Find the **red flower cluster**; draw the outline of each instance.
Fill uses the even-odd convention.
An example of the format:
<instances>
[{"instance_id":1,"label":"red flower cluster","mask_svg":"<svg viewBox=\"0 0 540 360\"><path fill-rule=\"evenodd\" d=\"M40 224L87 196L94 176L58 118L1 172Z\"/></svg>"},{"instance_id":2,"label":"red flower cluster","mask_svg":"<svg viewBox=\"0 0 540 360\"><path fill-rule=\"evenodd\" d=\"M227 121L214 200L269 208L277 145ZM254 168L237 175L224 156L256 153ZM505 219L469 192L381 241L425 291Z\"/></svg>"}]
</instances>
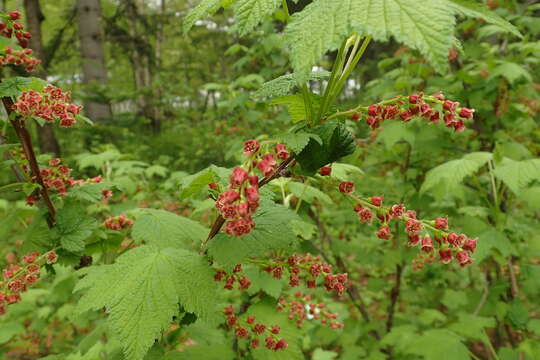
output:
<instances>
[{"instance_id":1,"label":"red flower cluster","mask_svg":"<svg viewBox=\"0 0 540 360\"><path fill-rule=\"evenodd\" d=\"M40 174L43 180L45 187L49 190L56 190L60 196L65 196L67 192L67 189L85 184L93 184L102 182L101 175L87 180L86 181L75 179L70 176L71 170L67 165L61 164L61 159L57 158L49 160L49 167L40 170ZM32 195L31 195L26 198L27 205L33 206L38 199ZM110 197L112 194L112 190L105 189L101 191L104 198ZM28 171L27 165L25 166L23 171Z\"/></svg>"},{"instance_id":2,"label":"red flower cluster","mask_svg":"<svg viewBox=\"0 0 540 360\"><path fill-rule=\"evenodd\" d=\"M247 289L252 284L247 276L234 275L242 272L242 268L241 264L237 264L233 270L233 274L230 274L223 270L217 270L214 276L214 280L219 282L221 281L225 281L224 289L233 290L235 282L238 282L238 289L243 290Z\"/></svg>"},{"instance_id":3,"label":"red flower cluster","mask_svg":"<svg viewBox=\"0 0 540 360\"><path fill-rule=\"evenodd\" d=\"M395 98L381 103L372 105L367 108L368 115L365 122L373 129L377 129L384 120L400 118L404 123L409 121L414 117L421 117L426 119L431 123L436 123L443 119L446 126L459 132L465 130L464 119L469 120L473 118L474 110L466 108L460 108L458 102L446 100L443 94L439 93L428 96L421 94L413 94L407 97L401 96ZM358 119L358 113L353 113L351 118Z\"/></svg>"},{"instance_id":4,"label":"red flower cluster","mask_svg":"<svg viewBox=\"0 0 540 360\"><path fill-rule=\"evenodd\" d=\"M278 299L277 311L283 311L287 308L289 312L288 317L291 320L295 320L297 326L300 327L304 324L305 320L314 320L319 321L320 324L324 326L329 326L333 329L343 328L343 324L336 321L338 314L329 311L323 302L313 302L312 296L299 292L294 293L295 299L291 301L287 301L283 296Z\"/></svg>"},{"instance_id":5,"label":"red flower cluster","mask_svg":"<svg viewBox=\"0 0 540 360\"><path fill-rule=\"evenodd\" d=\"M348 189L355 189L352 182L340 183L339 190L352 198L356 203L354 208L361 222L371 223L376 217L379 221L379 228L376 234L378 238L386 240L392 238L392 231L390 227L392 220L399 220L403 222L408 236L408 246L415 246L420 245L420 249L426 255L421 255L413 262L415 269L420 269L426 264L436 260L435 254L439 254L439 260L446 264L455 258L462 267L473 263L470 255L475 251L477 239L471 239L464 235L448 231L448 218L440 217L431 221L418 219L415 211L406 209L403 204L395 204L387 207L383 206L383 196L373 196L369 198L358 198ZM429 233L434 235L435 243ZM348 191L343 191L344 187Z\"/></svg>"},{"instance_id":6,"label":"red flower cluster","mask_svg":"<svg viewBox=\"0 0 540 360\"><path fill-rule=\"evenodd\" d=\"M224 313L227 318L227 323L230 328L235 330L236 337L250 339L250 346L253 348L258 348L260 344L259 336L265 336L265 346L267 349L276 351L285 349L289 344L283 339L279 339L276 335L279 335L281 328L277 325L269 326L261 323L257 323L254 316L250 316L245 319L241 319L235 316L233 307L229 306L224 309Z\"/></svg>"},{"instance_id":7,"label":"red flower cluster","mask_svg":"<svg viewBox=\"0 0 540 360\"><path fill-rule=\"evenodd\" d=\"M25 66L26 71L30 72L35 70L35 68L42 62L38 59L34 58L31 56L33 52L31 49L25 49L21 51L15 51L9 46L4 47L4 55L0 55L0 66L7 65Z\"/></svg>"},{"instance_id":8,"label":"red flower cluster","mask_svg":"<svg viewBox=\"0 0 540 360\"><path fill-rule=\"evenodd\" d=\"M126 218L126 215L122 213L118 216L114 217L115 216L108 217L103 224L106 228L113 230L121 230L132 226L134 223L132 219Z\"/></svg>"},{"instance_id":9,"label":"red flower cluster","mask_svg":"<svg viewBox=\"0 0 540 360\"><path fill-rule=\"evenodd\" d=\"M316 288L317 284L317 280L321 275L323 279L322 283L328 292L336 292L339 296L346 290L348 283L348 278L347 274L332 274L332 266L322 261L320 256L313 256L309 253L302 256L296 255L290 256L286 261L280 260L270 261L269 265L267 265L262 269L277 279L281 279L285 268L289 274L289 285L292 287L299 286L303 280L308 288Z\"/></svg>"},{"instance_id":10,"label":"red flower cluster","mask_svg":"<svg viewBox=\"0 0 540 360\"><path fill-rule=\"evenodd\" d=\"M225 232L230 235L238 236L242 236L250 233L255 226L252 216L256 211L259 206L259 178L255 173L256 169L260 170L264 176L268 176L274 171L277 164L276 157L284 161L290 156L283 144L277 144L274 149L275 153L269 152L263 155L261 153L261 144L255 140L249 140L244 143L244 155L248 157L249 161L242 167L238 167L234 168L230 178L228 190L220 194L215 204L222 217L227 220L225 227Z\"/></svg>"},{"instance_id":11,"label":"red flower cluster","mask_svg":"<svg viewBox=\"0 0 540 360\"><path fill-rule=\"evenodd\" d=\"M7 13L7 17L6 15L3 16L7 22L3 23L0 23L0 35L11 39L14 33L17 39L20 46L24 48L28 48L28 40L33 36L28 32L24 31L24 25L16 20L21 20L21 15L19 11L12 11Z\"/></svg>"},{"instance_id":12,"label":"red flower cluster","mask_svg":"<svg viewBox=\"0 0 540 360\"><path fill-rule=\"evenodd\" d=\"M58 257L54 250L53 250L41 255L36 252L30 253L23 257L23 261L17 265L12 265L3 270L3 281L0 282L0 315L5 314L7 306L19 302L21 298L20 294L27 290L28 286L36 282L40 276L41 265L44 263L51 264L56 262Z\"/></svg>"},{"instance_id":13,"label":"red flower cluster","mask_svg":"<svg viewBox=\"0 0 540 360\"><path fill-rule=\"evenodd\" d=\"M37 117L47 122L52 122L56 119L60 119L60 126L65 127L73 126L76 122L74 117L80 113L82 106L76 105L71 103L71 96L69 92L64 93L61 89L51 85L47 85L42 92L31 90L22 92L12 109L24 117Z\"/></svg>"}]
</instances>

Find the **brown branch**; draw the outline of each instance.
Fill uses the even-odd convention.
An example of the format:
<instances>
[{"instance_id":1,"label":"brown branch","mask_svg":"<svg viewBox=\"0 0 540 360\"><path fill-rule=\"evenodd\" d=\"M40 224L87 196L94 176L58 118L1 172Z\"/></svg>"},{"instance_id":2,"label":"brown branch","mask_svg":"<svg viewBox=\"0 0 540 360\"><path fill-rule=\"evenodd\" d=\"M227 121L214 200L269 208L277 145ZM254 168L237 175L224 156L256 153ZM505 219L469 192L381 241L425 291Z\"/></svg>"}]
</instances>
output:
<instances>
[{"instance_id":1,"label":"brown branch","mask_svg":"<svg viewBox=\"0 0 540 360\"><path fill-rule=\"evenodd\" d=\"M30 134L26 128L24 120L20 115L13 117L13 100L9 97L2 97L2 101L11 123L18 137L30 166L31 175L32 181L40 185L40 189L35 192L43 199L43 200L48 210L48 215L47 222L50 228L55 224L55 219L56 211L40 173L40 169L36 157L33 147Z\"/></svg>"},{"instance_id":2,"label":"brown branch","mask_svg":"<svg viewBox=\"0 0 540 360\"><path fill-rule=\"evenodd\" d=\"M401 276L403 269L403 264L397 264L396 267L395 280L395 284L390 293L390 303L387 310L388 314L386 325L387 332L390 332L393 326L393 321L395 309L400 292L401 280Z\"/></svg>"}]
</instances>

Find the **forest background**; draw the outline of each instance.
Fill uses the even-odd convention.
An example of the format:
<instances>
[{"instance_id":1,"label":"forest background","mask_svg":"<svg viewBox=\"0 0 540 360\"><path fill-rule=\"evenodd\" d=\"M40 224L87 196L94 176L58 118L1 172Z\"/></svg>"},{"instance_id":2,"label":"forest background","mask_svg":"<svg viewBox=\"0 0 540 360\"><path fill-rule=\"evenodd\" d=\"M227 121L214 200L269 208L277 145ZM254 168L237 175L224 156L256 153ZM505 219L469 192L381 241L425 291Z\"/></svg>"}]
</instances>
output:
<instances>
[{"instance_id":1,"label":"forest background","mask_svg":"<svg viewBox=\"0 0 540 360\"><path fill-rule=\"evenodd\" d=\"M375 131L353 118L344 123L354 136L357 149L334 166L334 180L352 180L363 192L402 202L430 217L449 216L456 229L479 239L472 266L433 264L415 272L410 265L415 253L406 247L406 236L398 232L392 240L382 243L368 226L359 223L351 207L330 184L315 179L275 182L272 188L280 202L301 216L293 229L305 252L323 254L325 248L346 269L360 291L363 310L333 297L325 299L333 311L341 314L344 330L315 325L287 330L298 345L284 353L257 354L245 353L223 325L209 327L184 319L171 326L144 358L199 359L257 358L370 359L535 359L540 357L540 139L539 119L540 5L537 1L487 0L486 7L514 25L522 37L478 18L457 17L456 37L461 41L448 52L448 71L440 73L417 52L393 40L371 43L359 66L350 76L335 106L341 111L400 95L443 92L449 98L476 110L474 120L460 133L414 121L387 123ZM88 205L83 212L105 218L125 213L137 219L138 208L154 208L192 217L209 228L216 213L205 189L192 189L193 174L201 175L211 164L230 169L241 161L244 140L263 139L285 132L298 114L291 97L264 102L263 84L292 70L282 32L288 14L279 7L250 32L240 35L229 7L197 21L189 32L184 32L185 16L197 3L185 0L23 0L2 0L0 11L21 10L27 30L34 34L29 44L43 64L34 75L73 93L74 102L84 104L84 115L94 122L71 129L33 124L29 126L42 162L60 156L78 178L101 176L114 185L112 198ZM57 276L46 277L0 320L0 357L7 359L122 359L122 345L110 340L103 313L76 317L72 312L81 294L73 291L80 276L78 258L57 268ZM0 164L0 269L19 262L41 231L35 220L38 210L26 205L24 190L14 191L8 185L17 181L7 164ZM222 295L224 304L260 294L275 301L286 285L261 276L252 294ZM87 256L103 250L121 254L133 245L125 231L109 242L87 239ZM313 71L329 70L338 52L329 52ZM290 15L303 10L311 1L287 1ZM310 81L313 92L320 93L327 81L323 78ZM4 69L3 77L25 75L16 69Z\"/></svg>"}]
</instances>

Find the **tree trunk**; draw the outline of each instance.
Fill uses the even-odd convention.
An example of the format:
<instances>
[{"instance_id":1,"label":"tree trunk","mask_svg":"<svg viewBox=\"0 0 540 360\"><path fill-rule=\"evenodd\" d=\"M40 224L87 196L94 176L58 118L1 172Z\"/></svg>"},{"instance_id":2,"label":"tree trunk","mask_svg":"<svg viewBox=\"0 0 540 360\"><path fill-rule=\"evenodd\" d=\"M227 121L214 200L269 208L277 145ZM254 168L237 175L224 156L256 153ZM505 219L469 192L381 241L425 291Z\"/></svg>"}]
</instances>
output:
<instances>
[{"instance_id":1,"label":"tree trunk","mask_svg":"<svg viewBox=\"0 0 540 360\"><path fill-rule=\"evenodd\" d=\"M107 72L105 67L103 41L102 27L100 22L101 14L100 0L77 0L77 11L79 27L79 35L82 58L83 58L83 69L84 83L89 91L92 86L104 85L107 80ZM110 104L89 99L85 101L86 114L94 121L100 121L111 116Z\"/></svg>"},{"instance_id":2,"label":"tree trunk","mask_svg":"<svg viewBox=\"0 0 540 360\"><path fill-rule=\"evenodd\" d=\"M132 42L134 55L132 61L134 69L135 84L139 94L137 101L139 112L146 118L150 120L151 127L154 132L159 132L161 128L161 114L154 102L159 94L153 89L154 77L154 68L157 64L155 59L156 51L153 47L145 28L140 32L140 26L144 17L144 1L139 5L136 0L127 0L127 14L131 25L129 32L132 39L140 39Z\"/></svg>"},{"instance_id":3,"label":"tree trunk","mask_svg":"<svg viewBox=\"0 0 540 360\"><path fill-rule=\"evenodd\" d=\"M29 46L34 52L35 57L45 62L41 30L41 23L44 19L40 5L39 0L24 0L24 5L27 22L27 30L33 35L29 42ZM52 153L56 156L60 156L60 146L55 136L52 124L47 123L43 126L37 126L39 148L42 153ZM35 76L45 79L46 77L46 71L42 65L36 71Z\"/></svg>"}]
</instances>

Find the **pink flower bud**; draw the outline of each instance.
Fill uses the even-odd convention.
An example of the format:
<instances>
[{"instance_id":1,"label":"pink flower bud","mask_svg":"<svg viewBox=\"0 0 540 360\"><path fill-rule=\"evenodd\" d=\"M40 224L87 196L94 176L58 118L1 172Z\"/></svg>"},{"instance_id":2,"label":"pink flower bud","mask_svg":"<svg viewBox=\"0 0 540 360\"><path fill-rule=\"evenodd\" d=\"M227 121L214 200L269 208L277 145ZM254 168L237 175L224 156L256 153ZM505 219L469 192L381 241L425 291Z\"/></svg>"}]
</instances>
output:
<instances>
[{"instance_id":1,"label":"pink flower bud","mask_svg":"<svg viewBox=\"0 0 540 360\"><path fill-rule=\"evenodd\" d=\"M459 111L459 116L466 119L470 119L469 120L473 118L473 115L475 111L474 109L465 108L461 108L460 113Z\"/></svg>"},{"instance_id":2,"label":"pink flower bud","mask_svg":"<svg viewBox=\"0 0 540 360\"><path fill-rule=\"evenodd\" d=\"M422 243L421 250L424 252L428 253L434 250L432 239L428 236L427 236L422 239Z\"/></svg>"},{"instance_id":3,"label":"pink flower bud","mask_svg":"<svg viewBox=\"0 0 540 360\"><path fill-rule=\"evenodd\" d=\"M249 140L245 142L244 143L244 155L246 156L250 156L254 154L259 151L260 147L260 143L256 140Z\"/></svg>"}]
</instances>

